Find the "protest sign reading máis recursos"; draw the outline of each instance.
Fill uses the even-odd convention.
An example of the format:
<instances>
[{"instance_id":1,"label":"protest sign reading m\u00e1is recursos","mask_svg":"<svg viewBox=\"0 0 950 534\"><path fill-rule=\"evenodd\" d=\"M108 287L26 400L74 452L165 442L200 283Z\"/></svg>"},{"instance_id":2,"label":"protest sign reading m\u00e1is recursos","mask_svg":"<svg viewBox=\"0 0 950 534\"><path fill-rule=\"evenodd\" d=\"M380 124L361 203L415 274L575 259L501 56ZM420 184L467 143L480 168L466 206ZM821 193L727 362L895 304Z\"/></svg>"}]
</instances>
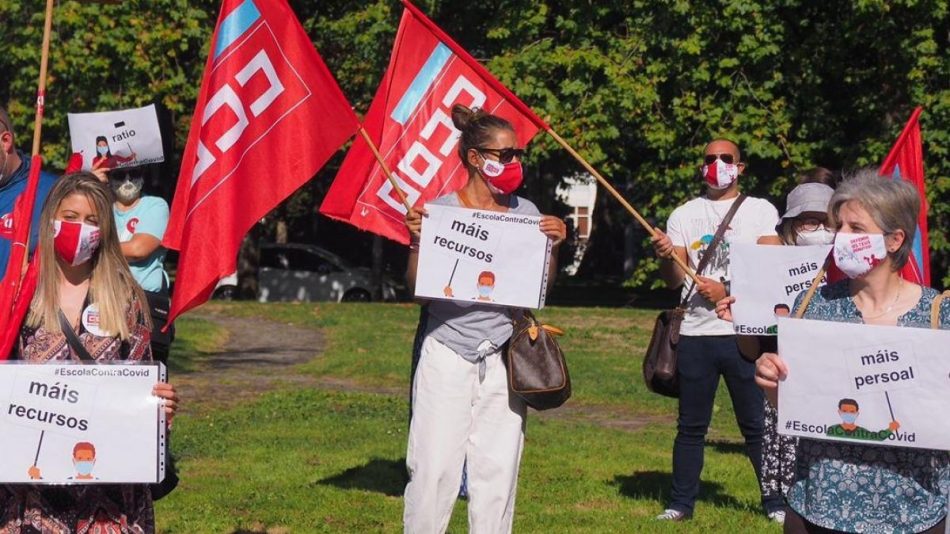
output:
<instances>
[{"instance_id":1,"label":"protest sign reading m\u00e1is recursos","mask_svg":"<svg viewBox=\"0 0 950 534\"><path fill-rule=\"evenodd\" d=\"M427 204L426 209L428 214L423 220L415 296L425 298L449 299L464 302L535 308L543 307L545 298L550 242L539 228L540 216L496 212Z\"/></svg>"},{"instance_id":2,"label":"protest sign reading m\u00e1is recursos","mask_svg":"<svg viewBox=\"0 0 950 534\"><path fill-rule=\"evenodd\" d=\"M15 362L0 364L0 459L0 483L58 484L69 483L155 483L164 478L165 418L159 399L151 394L153 386L164 379L165 369L163 364L34 364Z\"/></svg>"},{"instance_id":3,"label":"protest sign reading m\u00e1is recursos","mask_svg":"<svg viewBox=\"0 0 950 534\"><path fill-rule=\"evenodd\" d=\"M818 439L840 440L942 450L950 449L950 420L943 415L950 404L950 360L945 349L950 343L950 331L907 327L881 326L797 319L780 319L778 332L779 355L788 363L788 378L780 383L778 393L779 433Z\"/></svg>"}]
</instances>

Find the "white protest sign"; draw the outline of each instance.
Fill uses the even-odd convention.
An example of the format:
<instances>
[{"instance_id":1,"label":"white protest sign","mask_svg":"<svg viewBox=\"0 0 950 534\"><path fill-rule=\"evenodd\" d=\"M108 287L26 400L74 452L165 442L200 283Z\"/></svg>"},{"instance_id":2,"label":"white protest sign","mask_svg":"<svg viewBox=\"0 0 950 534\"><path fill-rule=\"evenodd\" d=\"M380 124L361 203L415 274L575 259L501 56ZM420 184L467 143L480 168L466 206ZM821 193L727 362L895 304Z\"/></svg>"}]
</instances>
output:
<instances>
[{"instance_id":1,"label":"white protest sign","mask_svg":"<svg viewBox=\"0 0 950 534\"><path fill-rule=\"evenodd\" d=\"M68 113L68 120L73 153L83 154L83 170L90 170L98 163L100 167L111 168L133 167L164 161L163 146L155 107L153 103L145 107L114 111L87 113Z\"/></svg>"},{"instance_id":2,"label":"white protest sign","mask_svg":"<svg viewBox=\"0 0 950 534\"><path fill-rule=\"evenodd\" d=\"M808 289L831 249L831 245L819 246L786 246L760 245L749 243L731 243L730 248L730 267L731 293L737 301L732 305L733 323L737 335L776 335L777 317L788 316L798 295Z\"/></svg>"},{"instance_id":3,"label":"white protest sign","mask_svg":"<svg viewBox=\"0 0 950 534\"><path fill-rule=\"evenodd\" d=\"M154 385L165 380L164 364L133 364L124 362L111 364L34 364L22 362L3 362L0 366L0 456L0 483L63 484L94 483L155 483L164 479L166 434L164 411L157 397L150 394Z\"/></svg>"},{"instance_id":4,"label":"white protest sign","mask_svg":"<svg viewBox=\"0 0 950 534\"><path fill-rule=\"evenodd\" d=\"M448 299L462 302L533 308L543 308L546 292L549 256L551 247L549 239L539 230L540 216L523 215L427 204L427 216L423 218L415 296L422 298Z\"/></svg>"},{"instance_id":5,"label":"white protest sign","mask_svg":"<svg viewBox=\"0 0 950 534\"><path fill-rule=\"evenodd\" d=\"M946 348L950 343L950 331L921 328L883 326L784 318L779 321L778 338L779 354L788 363L788 378L779 384L779 433L812 438L944 450L950 449L950 419L944 415L950 403L950 355Z\"/></svg>"}]
</instances>

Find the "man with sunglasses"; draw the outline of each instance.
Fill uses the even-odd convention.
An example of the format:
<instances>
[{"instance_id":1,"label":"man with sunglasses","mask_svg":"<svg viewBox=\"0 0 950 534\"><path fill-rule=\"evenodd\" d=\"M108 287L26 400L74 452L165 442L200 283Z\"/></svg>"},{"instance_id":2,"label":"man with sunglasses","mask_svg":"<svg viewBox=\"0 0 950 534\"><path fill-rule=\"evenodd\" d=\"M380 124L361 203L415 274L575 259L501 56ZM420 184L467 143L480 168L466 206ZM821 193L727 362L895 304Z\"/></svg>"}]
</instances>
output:
<instances>
[{"instance_id":1,"label":"man with sunglasses","mask_svg":"<svg viewBox=\"0 0 950 534\"><path fill-rule=\"evenodd\" d=\"M767 200L749 197L744 199L728 224L721 242L712 250L695 289L682 271L671 259L674 254L695 269L713 241L717 230L740 195L740 177L745 168L737 145L728 139L715 139L706 146L699 172L705 186L705 194L676 208L668 220L666 234L660 231L652 240L656 254L661 260L661 275L670 288L682 287L683 298L689 297L677 347L677 376L680 388L678 430L673 449L673 475L671 500L667 508L657 519L676 521L688 519L693 515L703 464L705 438L710 422L720 377L724 378L732 400L737 422L745 440L746 451L758 477L760 473L764 424L763 394L754 381L754 365L740 356L732 323L717 319L714 304L728 294L729 243L750 242L781 244L774 228L779 219L777 210ZM766 514L777 522L783 513L783 499L779 496L761 499Z\"/></svg>"},{"instance_id":2,"label":"man with sunglasses","mask_svg":"<svg viewBox=\"0 0 950 534\"><path fill-rule=\"evenodd\" d=\"M0 278L5 273L11 249L14 225L20 222L14 220L14 210L17 200L26 188L31 165L30 157L17 149L10 119L6 110L0 105ZM43 204L56 179L55 175L45 172L41 172L34 205L29 246L32 253L38 240L39 219Z\"/></svg>"}]
</instances>

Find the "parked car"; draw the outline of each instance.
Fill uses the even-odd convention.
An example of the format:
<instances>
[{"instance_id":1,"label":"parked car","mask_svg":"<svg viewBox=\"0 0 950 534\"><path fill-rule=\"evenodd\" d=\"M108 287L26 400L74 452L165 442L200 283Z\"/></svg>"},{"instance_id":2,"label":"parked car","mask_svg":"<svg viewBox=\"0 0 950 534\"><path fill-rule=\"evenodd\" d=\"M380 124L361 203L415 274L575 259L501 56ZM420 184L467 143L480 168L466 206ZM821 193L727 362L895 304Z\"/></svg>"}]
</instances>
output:
<instances>
[{"instance_id":1,"label":"parked car","mask_svg":"<svg viewBox=\"0 0 950 534\"><path fill-rule=\"evenodd\" d=\"M258 273L258 301L263 302L288 301L371 301L374 294L371 269L351 265L338 255L317 246L306 244L269 244L262 245ZM396 300L396 283L384 276L382 286L382 300Z\"/></svg>"}]
</instances>

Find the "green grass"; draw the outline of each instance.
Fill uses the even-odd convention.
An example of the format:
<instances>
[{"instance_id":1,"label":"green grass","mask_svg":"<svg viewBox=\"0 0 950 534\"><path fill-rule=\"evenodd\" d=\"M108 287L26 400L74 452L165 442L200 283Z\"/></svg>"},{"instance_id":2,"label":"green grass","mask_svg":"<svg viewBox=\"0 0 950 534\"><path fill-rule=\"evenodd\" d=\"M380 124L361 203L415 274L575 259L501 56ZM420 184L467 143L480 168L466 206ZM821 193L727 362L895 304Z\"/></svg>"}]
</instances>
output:
<instances>
[{"instance_id":1,"label":"green grass","mask_svg":"<svg viewBox=\"0 0 950 534\"><path fill-rule=\"evenodd\" d=\"M657 524L651 518L663 508L670 481L670 458L675 426L675 402L645 392L640 374L641 357L654 313L630 309L544 309L542 318L569 331L561 341L569 361L574 387L572 403L578 411L599 410L626 417L645 417L649 424L635 433L585 422L574 415L568 418L543 418L530 412L519 486L515 527L516 532L780 532L759 514L757 483L741 448L725 387L720 390L711 433L716 443L707 447L701 499L693 522L686 524ZM406 396L303 389L279 389L238 407L175 420L174 450L179 457L182 482L178 490L155 506L161 532L400 532L407 422ZM314 304L214 304L216 312L264 318L323 329L327 348L322 356L293 370L315 376L327 376L371 387L408 388L410 348L419 308L411 305ZM179 342L186 349L192 366L225 339L212 323L197 319L179 322ZM449 532L467 532L465 502L458 503Z\"/></svg>"}]
</instances>

